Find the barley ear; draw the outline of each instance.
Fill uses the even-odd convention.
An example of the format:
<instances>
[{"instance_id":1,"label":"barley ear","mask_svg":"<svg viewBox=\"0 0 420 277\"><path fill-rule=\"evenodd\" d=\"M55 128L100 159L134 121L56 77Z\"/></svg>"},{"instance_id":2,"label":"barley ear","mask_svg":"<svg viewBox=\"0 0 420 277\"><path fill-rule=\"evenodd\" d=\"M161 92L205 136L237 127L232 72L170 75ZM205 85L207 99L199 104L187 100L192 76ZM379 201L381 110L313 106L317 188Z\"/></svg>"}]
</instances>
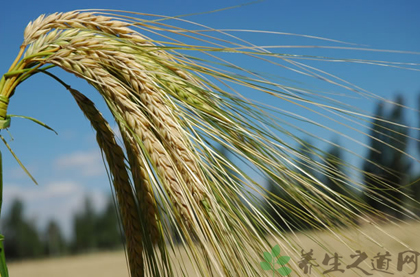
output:
<instances>
[{"instance_id":1,"label":"barley ear","mask_svg":"<svg viewBox=\"0 0 420 277\"><path fill-rule=\"evenodd\" d=\"M116 141L112 130L108 123L97 109L92 101L76 90L68 88L86 117L90 120L92 126L97 133L97 141L101 149L105 155L106 161L108 162L109 168L117 198L126 240L131 276L144 276L143 259L142 255L143 249L143 245L141 235L142 234L140 222L140 216L138 211L124 160L125 158L123 151Z\"/></svg>"},{"instance_id":2,"label":"barley ear","mask_svg":"<svg viewBox=\"0 0 420 277\"><path fill-rule=\"evenodd\" d=\"M145 234L145 239L151 239L152 244L158 243L160 235L158 224L157 206L154 193L150 181L149 177L142 160L143 156L136 145L136 142L128 130L125 130L124 126L120 126L121 132L125 145L132 175L134 184L136 191L136 196L139 206L141 212L145 221L143 225Z\"/></svg>"}]
</instances>

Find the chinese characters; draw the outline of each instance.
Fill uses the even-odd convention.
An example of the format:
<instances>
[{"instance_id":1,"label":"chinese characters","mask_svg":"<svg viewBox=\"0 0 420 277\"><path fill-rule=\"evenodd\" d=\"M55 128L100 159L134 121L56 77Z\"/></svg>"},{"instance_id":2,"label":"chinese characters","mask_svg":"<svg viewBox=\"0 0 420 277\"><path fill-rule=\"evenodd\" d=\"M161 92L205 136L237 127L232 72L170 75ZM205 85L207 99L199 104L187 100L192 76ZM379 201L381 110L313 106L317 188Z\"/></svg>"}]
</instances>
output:
<instances>
[{"instance_id":1,"label":"chinese characters","mask_svg":"<svg viewBox=\"0 0 420 277\"><path fill-rule=\"evenodd\" d=\"M359 271L359 273L368 276L373 275L374 272L378 272L393 275L395 274L390 271L390 263L392 262L393 258L392 254L387 251L384 253L378 252L375 256L370 259L370 266L368 266L369 258L367 254L357 249L355 253L350 255L353 262L345 267L342 263L343 256L341 256L337 253L330 254L326 253L321 263L328 268L321 273L326 274L335 272L339 273L343 273L347 270ZM396 260L397 262L397 271L400 272L404 271L412 275L416 273L418 269L418 257L420 256L420 252L410 250L398 253ZM306 252L301 249L301 259L298 263L299 268L302 269L304 274L311 274L312 268L321 266L315 261L313 248Z\"/></svg>"}]
</instances>

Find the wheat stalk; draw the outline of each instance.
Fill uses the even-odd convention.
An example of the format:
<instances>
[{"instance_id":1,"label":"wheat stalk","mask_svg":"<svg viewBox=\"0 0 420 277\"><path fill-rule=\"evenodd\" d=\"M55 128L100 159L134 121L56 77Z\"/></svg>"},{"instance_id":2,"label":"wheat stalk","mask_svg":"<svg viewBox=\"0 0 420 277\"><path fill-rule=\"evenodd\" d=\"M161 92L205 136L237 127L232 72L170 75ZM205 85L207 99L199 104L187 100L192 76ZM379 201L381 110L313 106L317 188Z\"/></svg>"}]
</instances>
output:
<instances>
[{"instance_id":1,"label":"wheat stalk","mask_svg":"<svg viewBox=\"0 0 420 277\"><path fill-rule=\"evenodd\" d=\"M159 218L157 212L157 207L155 196L151 184L149 176L144 165L143 164L145 160L141 152L136 145L136 141L130 133L122 127L122 134L126 149L127 149L127 155L131 166L131 170L136 191L136 196L141 212L145 214L145 220L144 224L146 237L148 234L153 244L159 242L160 233L158 225Z\"/></svg>"},{"instance_id":2,"label":"wheat stalk","mask_svg":"<svg viewBox=\"0 0 420 277\"><path fill-rule=\"evenodd\" d=\"M80 108L91 123L97 134L96 136L98 144L105 155L113 181L114 188L116 193L126 239L130 268L132 276L143 276L144 272L143 257L142 229L139 215L136 207L132 189L130 183L125 164L123 151L116 142L112 129L92 102L85 96L76 90L67 87L75 99Z\"/></svg>"}]
</instances>

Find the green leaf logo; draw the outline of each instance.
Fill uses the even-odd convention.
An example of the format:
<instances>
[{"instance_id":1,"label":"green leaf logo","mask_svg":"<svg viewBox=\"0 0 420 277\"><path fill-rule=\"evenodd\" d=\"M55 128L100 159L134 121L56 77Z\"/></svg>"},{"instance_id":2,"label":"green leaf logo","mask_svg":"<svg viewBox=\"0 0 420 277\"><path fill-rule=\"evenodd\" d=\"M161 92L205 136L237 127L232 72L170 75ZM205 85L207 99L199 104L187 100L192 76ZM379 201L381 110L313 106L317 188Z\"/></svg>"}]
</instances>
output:
<instances>
[{"instance_id":1,"label":"green leaf logo","mask_svg":"<svg viewBox=\"0 0 420 277\"><path fill-rule=\"evenodd\" d=\"M264 258L266 262L271 263L272 261L272 257L270 253L268 252L264 252Z\"/></svg>"},{"instance_id":2,"label":"green leaf logo","mask_svg":"<svg viewBox=\"0 0 420 277\"><path fill-rule=\"evenodd\" d=\"M279 257L281 250L278 244L271 249L271 253L267 252L263 252L263 257L265 261L260 262L260 265L263 270L266 271L270 270L273 271L273 277L277 271L281 276L285 276L289 275L292 271L291 269L286 266L285 265L289 262L290 258L289 256L281 256ZM277 264L281 266L280 267L276 269L274 266Z\"/></svg>"},{"instance_id":3,"label":"green leaf logo","mask_svg":"<svg viewBox=\"0 0 420 277\"><path fill-rule=\"evenodd\" d=\"M285 276L289 275L292 271L290 268L286 267L280 267L282 268L278 268L277 271L280 275Z\"/></svg>"},{"instance_id":4,"label":"green leaf logo","mask_svg":"<svg viewBox=\"0 0 420 277\"><path fill-rule=\"evenodd\" d=\"M282 256L278 258L277 263L280 265L285 265L289 262L290 258L291 257L286 256Z\"/></svg>"},{"instance_id":5,"label":"green leaf logo","mask_svg":"<svg viewBox=\"0 0 420 277\"><path fill-rule=\"evenodd\" d=\"M276 257L280 254L281 251L279 245L277 245L273 247L272 250L272 254L275 258Z\"/></svg>"}]
</instances>

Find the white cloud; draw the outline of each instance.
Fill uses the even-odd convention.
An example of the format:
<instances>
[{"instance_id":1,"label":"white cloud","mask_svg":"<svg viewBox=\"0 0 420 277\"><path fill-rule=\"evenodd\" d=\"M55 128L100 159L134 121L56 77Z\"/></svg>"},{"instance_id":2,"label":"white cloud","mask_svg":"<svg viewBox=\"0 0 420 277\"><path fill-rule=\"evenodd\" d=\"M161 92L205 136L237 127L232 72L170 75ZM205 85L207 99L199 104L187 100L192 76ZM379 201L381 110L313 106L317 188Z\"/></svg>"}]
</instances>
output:
<instances>
[{"instance_id":1,"label":"white cloud","mask_svg":"<svg viewBox=\"0 0 420 277\"><path fill-rule=\"evenodd\" d=\"M71 182L56 182L43 186L38 186L34 185L22 187L22 186L10 184L4 187L4 191L5 197L12 198L19 198L25 201L42 201L46 199L65 196L76 192L81 189L78 184Z\"/></svg>"},{"instance_id":2,"label":"white cloud","mask_svg":"<svg viewBox=\"0 0 420 277\"><path fill-rule=\"evenodd\" d=\"M93 150L85 152L80 151L72 153L68 155L58 158L55 162L56 168L63 170L77 170L80 175L89 177L102 176L106 174L104 167L103 160L102 162L102 157L99 150Z\"/></svg>"}]
</instances>

